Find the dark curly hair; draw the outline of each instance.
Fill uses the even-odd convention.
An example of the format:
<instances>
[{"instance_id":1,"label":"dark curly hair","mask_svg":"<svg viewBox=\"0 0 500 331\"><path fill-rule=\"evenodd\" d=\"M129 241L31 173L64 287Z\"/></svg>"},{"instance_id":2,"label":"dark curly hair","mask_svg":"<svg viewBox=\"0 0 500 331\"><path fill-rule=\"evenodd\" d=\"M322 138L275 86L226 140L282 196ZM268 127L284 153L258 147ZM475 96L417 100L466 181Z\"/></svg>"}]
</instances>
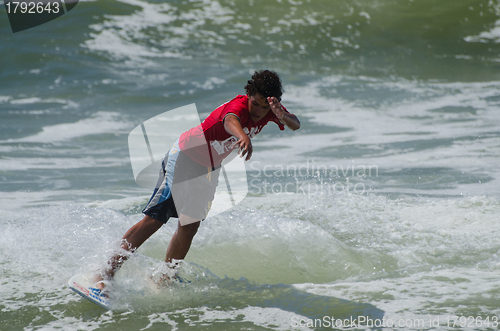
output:
<instances>
[{"instance_id":1,"label":"dark curly hair","mask_svg":"<svg viewBox=\"0 0 500 331\"><path fill-rule=\"evenodd\" d=\"M279 76L276 72L267 70L261 70L253 74L252 79L247 82L245 89L248 95L252 96L258 93L265 97L276 97L280 101L283 93L283 89L281 84L281 80Z\"/></svg>"}]
</instances>

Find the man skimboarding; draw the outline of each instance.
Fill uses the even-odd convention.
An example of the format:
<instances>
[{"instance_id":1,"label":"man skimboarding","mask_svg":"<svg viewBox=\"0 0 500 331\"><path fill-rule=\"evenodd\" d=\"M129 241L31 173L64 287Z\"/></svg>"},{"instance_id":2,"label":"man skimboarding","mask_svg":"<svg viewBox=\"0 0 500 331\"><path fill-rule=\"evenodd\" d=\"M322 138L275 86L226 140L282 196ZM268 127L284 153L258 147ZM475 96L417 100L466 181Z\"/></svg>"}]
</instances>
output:
<instances>
[{"instance_id":1,"label":"man skimboarding","mask_svg":"<svg viewBox=\"0 0 500 331\"><path fill-rule=\"evenodd\" d=\"M270 122L276 123L282 131L286 127L292 130L299 129L300 123L297 117L280 104L283 91L279 75L275 71L263 70L254 73L245 87L246 94L238 96L214 110L201 124L183 133L165 156L156 187L147 205L143 210L144 218L128 230L123 237L121 247L125 252L116 254L109 259L107 264L95 278L97 288L103 290L107 281L111 280L116 272L127 258L126 252L133 252L138 248L165 223L172 217L179 219L177 228L171 239L167 249L165 261L170 264L176 260L184 259L201 222L208 214L216 189L222 161L229 156L234 149L238 149L238 154L247 161L251 158L253 151L251 140L258 133Z\"/></svg>"}]
</instances>

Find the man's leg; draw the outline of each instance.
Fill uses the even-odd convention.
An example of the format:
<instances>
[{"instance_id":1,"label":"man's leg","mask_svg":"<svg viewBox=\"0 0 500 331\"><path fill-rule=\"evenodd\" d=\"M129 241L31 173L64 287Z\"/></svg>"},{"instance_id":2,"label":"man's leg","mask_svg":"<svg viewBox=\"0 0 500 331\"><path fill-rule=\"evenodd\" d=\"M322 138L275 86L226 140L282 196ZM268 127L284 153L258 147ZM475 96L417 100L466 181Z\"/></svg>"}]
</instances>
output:
<instances>
[{"instance_id":1,"label":"man's leg","mask_svg":"<svg viewBox=\"0 0 500 331\"><path fill-rule=\"evenodd\" d=\"M127 251L133 252L138 248L152 235L163 225L163 223L147 215L143 219L129 229L122 238L121 248ZM103 274L98 276L98 288L103 289L105 285L101 281L105 278L112 278L117 270L120 268L124 261L129 257L125 254L121 254L117 253L108 260L108 266L106 270L103 270Z\"/></svg>"},{"instance_id":2,"label":"man's leg","mask_svg":"<svg viewBox=\"0 0 500 331\"><path fill-rule=\"evenodd\" d=\"M122 248L129 251L133 251L140 247L143 243L161 227L163 223L145 214L145 217L139 222L130 228L125 234L122 239Z\"/></svg>"},{"instance_id":3,"label":"man's leg","mask_svg":"<svg viewBox=\"0 0 500 331\"><path fill-rule=\"evenodd\" d=\"M179 218L178 228L177 229L172 237L167 249L166 257L165 261L168 263L171 263L173 259L179 260L184 259L188 252L190 248L193 238L197 232L198 228L200 224L200 220L194 219L188 216L181 214Z\"/></svg>"}]
</instances>

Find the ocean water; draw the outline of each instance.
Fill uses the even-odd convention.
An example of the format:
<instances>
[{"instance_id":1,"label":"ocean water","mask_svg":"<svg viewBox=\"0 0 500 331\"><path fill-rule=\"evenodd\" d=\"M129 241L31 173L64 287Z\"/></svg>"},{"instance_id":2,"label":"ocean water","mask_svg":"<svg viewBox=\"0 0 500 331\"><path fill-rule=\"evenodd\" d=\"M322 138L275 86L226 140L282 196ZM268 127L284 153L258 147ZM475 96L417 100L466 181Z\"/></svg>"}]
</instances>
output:
<instances>
[{"instance_id":1,"label":"ocean water","mask_svg":"<svg viewBox=\"0 0 500 331\"><path fill-rule=\"evenodd\" d=\"M338 329L431 330L498 330L500 314L500 196L499 192L500 118L500 3L496 0L345 0L195 0L189 1L103 0L81 1L71 12L49 23L18 33L11 32L4 6L0 6L0 330L317 330ZM66 286L71 275L95 271L106 259L127 229L142 218L141 211L152 191L135 184L128 149L128 133L141 123L168 110L195 103L202 118L219 105L240 93L253 71L266 68L280 72L284 85L283 104L301 119L301 130L281 132L271 124L253 140L254 155L246 165L249 195L234 208L204 220L180 272L189 282L156 290L147 280L165 271L164 254L177 222L172 219L138 250L116 275L116 310L108 312L80 298Z\"/></svg>"}]
</instances>

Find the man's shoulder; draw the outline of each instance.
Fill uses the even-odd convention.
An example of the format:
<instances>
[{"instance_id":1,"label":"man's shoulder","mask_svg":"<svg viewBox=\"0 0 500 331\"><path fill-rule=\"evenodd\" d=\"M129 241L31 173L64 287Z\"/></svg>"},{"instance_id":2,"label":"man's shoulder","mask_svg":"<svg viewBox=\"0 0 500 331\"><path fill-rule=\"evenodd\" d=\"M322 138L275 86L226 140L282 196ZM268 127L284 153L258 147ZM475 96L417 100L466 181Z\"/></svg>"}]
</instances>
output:
<instances>
[{"instance_id":1,"label":"man's shoulder","mask_svg":"<svg viewBox=\"0 0 500 331\"><path fill-rule=\"evenodd\" d=\"M236 97L220 106L214 110L213 114L220 116L222 120L222 118L229 113L233 113L238 116L244 115L249 112L248 107L248 97L245 95L237 95Z\"/></svg>"},{"instance_id":2,"label":"man's shoulder","mask_svg":"<svg viewBox=\"0 0 500 331\"><path fill-rule=\"evenodd\" d=\"M204 130L215 125L217 125L223 122L226 115L230 113L234 114L240 118L240 119L248 117L248 104L244 101L249 99L244 95L237 95L236 97L226 102L218 107L208 115L202 123L202 126Z\"/></svg>"},{"instance_id":3,"label":"man's shoulder","mask_svg":"<svg viewBox=\"0 0 500 331\"><path fill-rule=\"evenodd\" d=\"M240 108L246 110L248 110L248 96L246 95L237 95L237 96L225 104L231 108L233 107Z\"/></svg>"}]
</instances>

